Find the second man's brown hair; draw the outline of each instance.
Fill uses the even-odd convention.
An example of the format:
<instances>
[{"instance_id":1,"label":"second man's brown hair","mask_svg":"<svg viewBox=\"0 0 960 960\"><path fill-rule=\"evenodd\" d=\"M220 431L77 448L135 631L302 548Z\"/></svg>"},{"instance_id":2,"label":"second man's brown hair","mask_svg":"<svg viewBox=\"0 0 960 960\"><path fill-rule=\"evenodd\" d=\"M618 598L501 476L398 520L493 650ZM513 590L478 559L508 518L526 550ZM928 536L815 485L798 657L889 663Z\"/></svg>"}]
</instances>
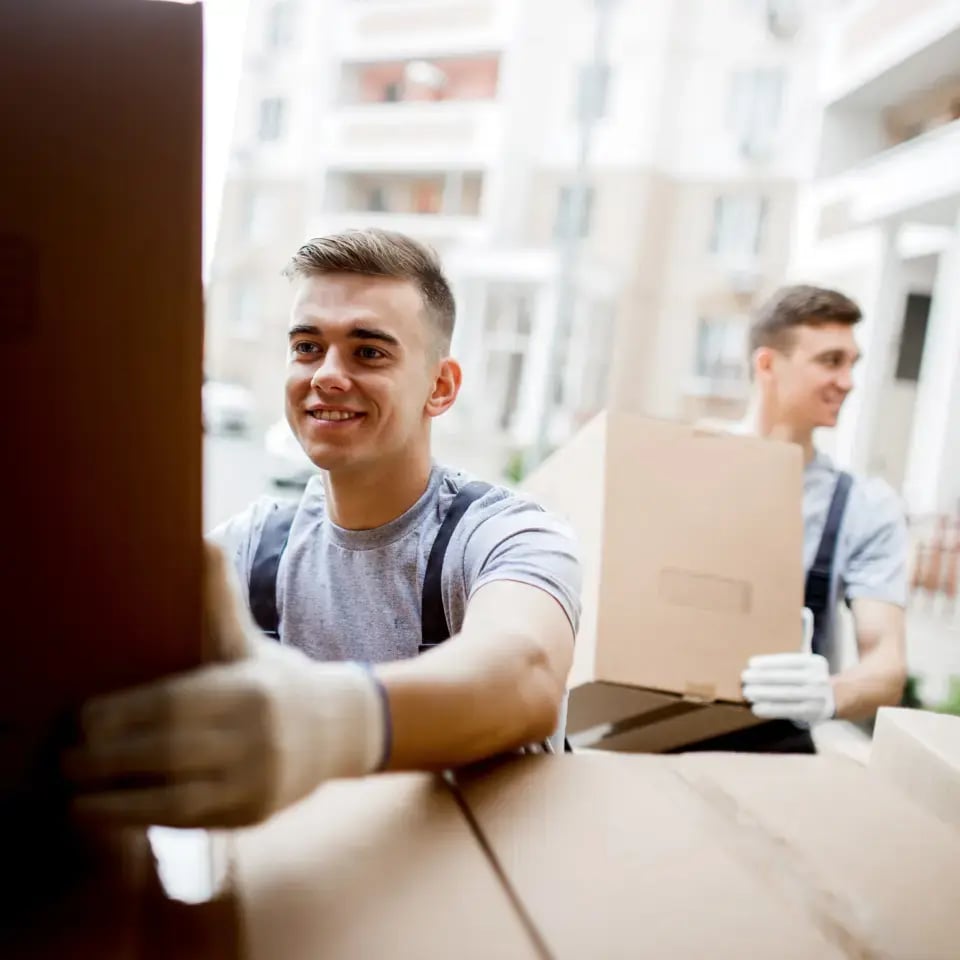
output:
<instances>
[{"instance_id":1,"label":"second man's brown hair","mask_svg":"<svg viewBox=\"0 0 960 960\"><path fill-rule=\"evenodd\" d=\"M768 347L784 352L790 351L793 340L793 331L800 326L820 326L828 324L854 325L862 319L862 313L855 302L840 292L830 289L807 285L795 285L781 288L762 306L750 330L749 347L751 356L759 347Z\"/></svg>"}]
</instances>

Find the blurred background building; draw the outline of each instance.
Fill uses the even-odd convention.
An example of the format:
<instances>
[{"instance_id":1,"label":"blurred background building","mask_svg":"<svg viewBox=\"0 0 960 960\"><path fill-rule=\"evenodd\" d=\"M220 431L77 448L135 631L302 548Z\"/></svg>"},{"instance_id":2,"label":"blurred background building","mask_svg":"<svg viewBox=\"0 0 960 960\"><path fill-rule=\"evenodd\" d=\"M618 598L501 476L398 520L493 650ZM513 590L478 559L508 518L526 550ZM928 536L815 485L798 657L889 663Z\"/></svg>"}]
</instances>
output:
<instances>
[{"instance_id":1,"label":"blurred background building","mask_svg":"<svg viewBox=\"0 0 960 960\"><path fill-rule=\"evenodd\" d=\"M455 409L435 424L437 456L491 478L513 479L604 405L669 417L729 421L743 415L747 396L746 332L754 307L784 281L833 285L858 300L866 316L857 333L865 354L838 428L818 440L843 465L886 478L906 499L914 540L909 659L931 702L944 699L949 675L960 675L960 509L960 154L960 0L217 0L224 24L247 13L243 44L217 27L220 65L239 63L234 132L206 184L211 210L219 208L208 270L207 423L247 426L245 441L208 438L206 516L213 524L278 480L300 485L312 469L281 419L289 290L279 271L304 238L351 227L378 226L410 233L439 249L456 290L460 312L454 348L465 370L465 388ZM227 128L227 99L222 90L207 103L218 128Z\"/></svg>"},{"instance_id":2,"label":"blurred background building","mask_svg":"<svg viewBox=\"0 0 960 960\"><path fill-rule=\"evenodd\" d=\"M455 286L460 310L455 350L465 367L465 389L455 411L436 424L440 456L493 476L511 468L532 447L557 444L606 403L666 416L738 416L746 392L745 331L751 308L786 276L799 189L814 169L820 104L814 95L819 39L820 3L755 0L251 0L236 123L209 286L208 374L252 389L260 428L280 416L288 291L279 273L287 257L306 236L371 224L410 233L440 250Z\"/></svg>"}]
</instances>

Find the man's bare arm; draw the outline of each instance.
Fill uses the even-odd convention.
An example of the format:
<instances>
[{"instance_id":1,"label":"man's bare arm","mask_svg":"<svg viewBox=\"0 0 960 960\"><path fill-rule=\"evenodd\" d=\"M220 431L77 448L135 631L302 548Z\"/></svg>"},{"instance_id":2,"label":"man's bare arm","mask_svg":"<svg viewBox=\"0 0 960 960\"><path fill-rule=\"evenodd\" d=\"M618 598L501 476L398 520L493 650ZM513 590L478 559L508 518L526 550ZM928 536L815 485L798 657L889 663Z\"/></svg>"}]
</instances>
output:
<instances>
[{"instance_id":1,"label":"man's bare arm","mask_svg":"<svg viewBox=\"0 0 960 960\"><path fill-rule=\"evenodd\" d=\"M461 765L548 737L555 729L573 653L573 630L560 604L546 592L527 584L504 580L483 585L470 600L461 633L419 658L377 666L376 673L386 690L393 725L389 769L436 769Z\"/></svg>"},{"instance_id":2,"label":"man's bare arm","mask_svg":"<svg viewBox=\"0 0 960 960\"><path fill-rule=\"evenodd\" d=\"M862 598L853 600L852 610L860 659L856 665L833 677L833 684L836 703L836 717L844 719L860 719L871 715L881 706L900 704L906 675L905 634L905 611L897 605L877 600Z\"/></svg>"}]
</instances>

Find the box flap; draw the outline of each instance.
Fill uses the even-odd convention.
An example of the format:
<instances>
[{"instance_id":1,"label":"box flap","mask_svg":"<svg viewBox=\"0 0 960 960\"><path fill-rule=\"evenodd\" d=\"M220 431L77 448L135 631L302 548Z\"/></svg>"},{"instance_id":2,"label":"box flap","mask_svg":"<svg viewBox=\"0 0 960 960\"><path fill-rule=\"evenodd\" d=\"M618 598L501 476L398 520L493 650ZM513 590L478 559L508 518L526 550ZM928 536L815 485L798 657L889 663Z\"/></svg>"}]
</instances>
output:
<instances>
[{"instance_id":1,"label":"box flap","mask_svg":"<svg viewBox=\"0 0 960 960\"><path fill-rule=\"evenodd\" d=\"M822 757L687 754L670 761L705 801L738 827L737 842L741 861L762 872L785 893L803 894L804 910L825 929L832 929L854 956L946 959L957 958L960 939L960 896L956 889L956 871L960 858L960 840L954 831L909 802L896 790L883 788L864 768L847 760Z\"/></svg>"},{"instance_id":2,"label":"box flap","mask_svg":"<svg viewBox=\"0 0 960 960\"><path fill-rule=\"evenodd\" d=\"M480 779L462 778L460 788L491 849L555 957L631 957L802 958L901 957L905 960L954 960L960 932L960 918L953 883L960 847L952 831L890 791L877 790L876 782L854 764L817 757L768 757L731 755L631 756L594 753L562 757L524 758Z\"/></svg>"},{"instance_id":3,"label":"box flap","mask_svg":"<svg viewBox=\"0 0 960 960\"><path fill-rule=\"evenodd\" d=\"M871 773L890 782L916 802L947 823L960 827L960 717L926 711L883 707L878 713L868 765Z\"/></svg>"},{"instance_id":4,"label":"box flap","mask_svg":"<svg viewBox=\"0 0 960 960\"><path fill-rule=\"evenodd\" d=\"M461 778L461 791L500 864L556 959L596 957L612 960L645 957L777 958L781 960L821 960L848 956L769 882L769 878L738 858L734 824L718 814L675 771L667 758L592 754L522 759L480 778Z\"/></svg>"},{"instance_id":5,"label":"box flap","mask_svg":"<svg viewBox=\"0 0 960 960\"><path fill-rule=\"evenodd\" d=\"M377 958L513 958L529 960L538 956L532 939L448 787L439 779L426 774L408 774L329 783L301 803L256 828L237 833L234 872L248 960L296 960Z\"/></svg>"}]
</instances>

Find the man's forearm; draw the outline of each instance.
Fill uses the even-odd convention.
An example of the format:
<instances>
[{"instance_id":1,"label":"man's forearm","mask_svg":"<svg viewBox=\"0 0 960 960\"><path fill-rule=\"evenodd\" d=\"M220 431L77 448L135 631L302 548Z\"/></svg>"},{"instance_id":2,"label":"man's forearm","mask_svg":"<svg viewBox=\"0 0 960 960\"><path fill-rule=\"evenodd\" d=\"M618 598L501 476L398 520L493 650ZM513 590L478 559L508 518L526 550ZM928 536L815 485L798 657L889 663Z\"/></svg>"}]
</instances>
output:
<instances>
[{"instance_id":1,"label":"man's forearm","mask_svg":"<svg viewBox=\"0 0 960 960\"><path fill-rule=\"evenodd\" d=\"M483 647L464 637L455 637L436 650L418 658L377 666L376 673L386 690L393 736L388 769L440 769L467 764L545 738L554 732L564 689L541 646L531 639L515 636L498 641L490 637ZM498 652L491 658L491 647Z\"/></svg>"},{"instance_id":2,"label":"man's forearm","mask_svg":"<svg viewBox=\"0 0 960 960\"><path fill-rule=\"evenodd\" d=\"M836 705L836 718L841 719L855 720L870 717L880 706L894 706L900 704L906 677L906 672L901 658L880 647L864 656L858 664L833 677L833 686Z\"/></svg>"}]
</instances>

